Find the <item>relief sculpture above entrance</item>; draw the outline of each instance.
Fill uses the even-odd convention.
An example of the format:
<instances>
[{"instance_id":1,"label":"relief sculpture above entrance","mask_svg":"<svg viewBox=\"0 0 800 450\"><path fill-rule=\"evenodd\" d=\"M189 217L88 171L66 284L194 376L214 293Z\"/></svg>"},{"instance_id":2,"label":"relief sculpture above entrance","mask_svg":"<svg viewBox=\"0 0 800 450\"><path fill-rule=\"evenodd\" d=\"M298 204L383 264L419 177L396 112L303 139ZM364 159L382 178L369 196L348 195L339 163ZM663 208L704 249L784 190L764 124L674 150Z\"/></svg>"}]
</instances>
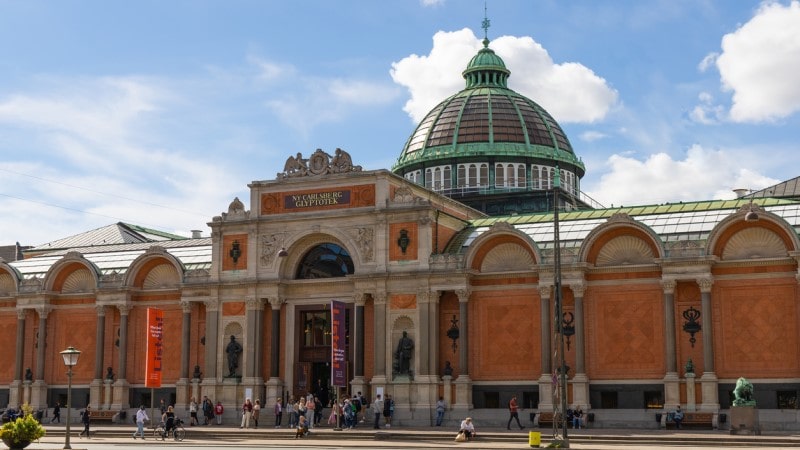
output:
<instances>
[{"instance_id":1,"label":"relief sculpture above entrance","mask_svg":"<svg viewBox=\"0 0 800 450\"><path fill-rule=\"evenodd\" d=\"M351 157L349 153L337 147L334 157L318 148L309 158L303 158L302 153L298 152L296 156L290 156L285 163L284 171L277 174L277 179L310 176L318 176L329 174L351 172L358 172L362 171L362 167L353 165Z\"/></svg>"}]
</instances>

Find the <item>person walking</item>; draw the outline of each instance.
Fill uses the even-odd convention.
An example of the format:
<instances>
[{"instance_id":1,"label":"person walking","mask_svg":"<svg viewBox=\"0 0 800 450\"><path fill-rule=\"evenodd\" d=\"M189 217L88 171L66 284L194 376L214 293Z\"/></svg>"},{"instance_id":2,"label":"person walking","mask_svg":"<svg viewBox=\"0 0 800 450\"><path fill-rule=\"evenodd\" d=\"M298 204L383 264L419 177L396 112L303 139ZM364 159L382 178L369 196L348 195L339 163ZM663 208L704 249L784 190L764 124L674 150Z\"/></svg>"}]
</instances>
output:
<instances>
[{"instance_id":1,"label":"person walking","mask_svg":"<svg viewBox=\"0 0 800 450\"><path fill-rule=\"evenodd\" d=\"M142 440L146 439L145 438L144 431L144 425L145 421L149 421L150 420L148 416L144 405L140 405L140 407L136 414L136 420L137 430L133 434L133 438L135 439L137 438L137 434L141 436Z\"/></svg>"},{"instance_id":2,"label":"person walking","mask_svg":"<svg viewBox=\"0 0 800 450\"><path fill-rule=\"evenodd\" d=\"M57 401L53 409L53 416L51 419L50 423L56 422L60 423L60 403L58 402Z\"/></svg>"},{"instance_id":3,"label":"person walking","mask_svg":"<svg viewBox=\"0 0 800 450\"><path fill-rule=\"evenodd\" d=\"M517 397L513 396L509 402L508 406L510 415L507 426L507 428L509 431L512 420L516 419L517 424L520 429L524 429L519 420L518 412Z\"/></svg>"},{"instance_id":4,"label":"person walking","mask_svg":"<svg viewBox=\"0 0 800 450\"><path fill-rule=\"evenodd\" d=\"M381 394L377 394L376 399L373 403L374 423L374 429L380 429L380 418L382 414L384 407L384 402L381 397Z\"/></svg>"},{"instance_id":5,"label":"person walking","mask_svg":"<svg viewBox=\"0 0 800 450\"><path fill-rule=\"evenodd\" d=\"M198 406L195 397L192 397L189 407L190 415L190 426L199 425L198 419L197 416Z\"/></svg>"},{"instance_id":6,"label":"person walking","mask_svg":"<svg viewBox=\"0 0 800 450\"><path fill-rule=\"evenodd\" d=\"M79 435L81 438L85 434L88 440L90 437L90 425L91 411L91 407L87 405L86 409L81 413L82 418L82 422L84 426L84 430Z\"/></svg>"},{"instance_id":7,"label":"person walking","mask_svg":"<svg viewBox=\"0 0 800 450\"><path fill-rule=\"evenodd\" d=\"M446 409L446 405L443 396L440 396L436 404L436 411L437 415L436 422L436 426L441 426L444 416Z\"/></svg>"}]
</instances>

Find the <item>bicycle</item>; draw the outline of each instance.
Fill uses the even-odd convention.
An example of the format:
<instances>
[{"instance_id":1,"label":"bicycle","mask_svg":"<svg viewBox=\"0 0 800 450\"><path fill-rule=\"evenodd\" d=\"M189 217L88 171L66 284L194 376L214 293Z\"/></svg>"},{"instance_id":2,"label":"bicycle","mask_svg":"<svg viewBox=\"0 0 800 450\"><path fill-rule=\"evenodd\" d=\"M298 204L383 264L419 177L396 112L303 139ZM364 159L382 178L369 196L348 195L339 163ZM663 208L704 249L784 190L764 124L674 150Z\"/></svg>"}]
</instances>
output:
<instances>
[{"instance_id":1,"label":"bicycle","mask_svg":"<svg viewBox=\"0 0 800 450\"><path fill-rule=\"evenodd\" d=\"M165 440L166 438L171 436L175 441L183 441L186 435L186 431L183 425L183 420L175 417L173 428L169 432L165 432L165 428L166 424L162 421L154 430L154 439L160 439Z\"/></svg>"}]
</instances>

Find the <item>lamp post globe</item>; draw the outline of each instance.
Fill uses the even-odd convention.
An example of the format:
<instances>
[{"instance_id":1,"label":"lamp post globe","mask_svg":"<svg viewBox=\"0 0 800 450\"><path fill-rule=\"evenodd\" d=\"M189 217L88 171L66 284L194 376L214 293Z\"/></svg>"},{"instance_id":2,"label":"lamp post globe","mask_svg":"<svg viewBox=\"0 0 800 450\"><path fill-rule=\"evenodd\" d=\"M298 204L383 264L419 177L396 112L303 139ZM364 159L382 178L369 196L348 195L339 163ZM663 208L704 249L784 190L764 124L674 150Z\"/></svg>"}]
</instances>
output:
<instances>
[{"instance_id":1,"label":"lamp post globe","mask_svg":"<svg viewBox=\"0 0 800 450\"><path fill-rule=\"evenodd\" d=\"M64 449L71 449L70 441L71 409L71 381L73 373L72 369L77 363L81 352L71 346L59 353L63 356L64 363L67 368L68 385L66 411L67 409L66 418L66 428Z\"/></svg>"}]
</instances>

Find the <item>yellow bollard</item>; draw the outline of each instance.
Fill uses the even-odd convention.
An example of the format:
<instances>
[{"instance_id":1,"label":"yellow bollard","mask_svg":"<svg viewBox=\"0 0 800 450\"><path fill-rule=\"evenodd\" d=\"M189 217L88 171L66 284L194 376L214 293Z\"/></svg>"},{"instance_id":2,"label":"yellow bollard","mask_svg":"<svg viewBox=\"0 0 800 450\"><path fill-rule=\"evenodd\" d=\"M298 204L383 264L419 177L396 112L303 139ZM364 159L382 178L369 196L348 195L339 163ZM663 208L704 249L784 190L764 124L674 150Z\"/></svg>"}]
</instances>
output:
<instances>
[{"instance_id":1,"label":"yellow bollard","mask_svg":"<svg viewBox=\"0 0 800 450\"><path fill-rule=\"evenodd\" d=\"M540 432L530 431L529 434L529 446L532 447L536 447L536 448L540 447L541 439L541 434Z\"/></svg>"}]
</instances>

